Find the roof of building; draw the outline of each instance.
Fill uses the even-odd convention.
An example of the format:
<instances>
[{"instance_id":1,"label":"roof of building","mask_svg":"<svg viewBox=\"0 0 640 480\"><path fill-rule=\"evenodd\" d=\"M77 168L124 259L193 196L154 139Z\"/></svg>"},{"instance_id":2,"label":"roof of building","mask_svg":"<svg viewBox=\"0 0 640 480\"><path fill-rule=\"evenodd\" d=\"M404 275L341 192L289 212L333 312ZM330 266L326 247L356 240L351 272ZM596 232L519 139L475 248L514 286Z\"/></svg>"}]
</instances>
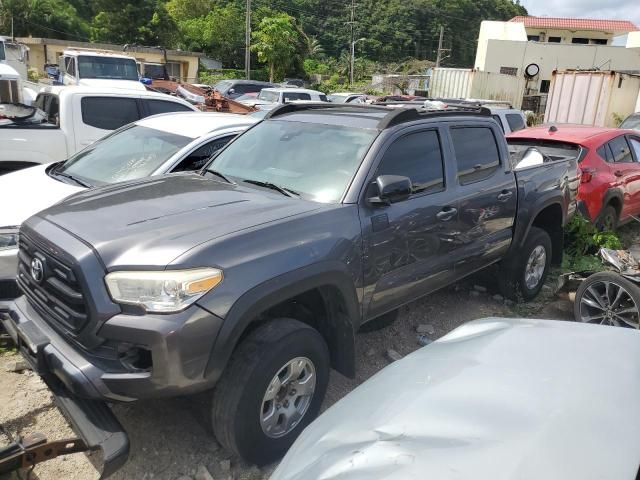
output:
<instances>
[{"instance_id":1,"label":"roof of building","mask_svg":"<svg viewBox=\"0 0 640 480\"><path fill-rule=\"evenodd\" d=\"M63 45L71 49L76 48L85 48L101 50L108 50L120 52L124 51L124 45L83 42L68 40L46 38L28 37L22 37L15 39L19 42L28 45ZM161 49L153 47L148 47L129 45L126 52L143 53L162 53ZM203 57L204 53L178 50L174 50L166 49L167 56L182 56Z\"/></svg>"},{"instance_id":2,"label":"roof of building","mask_svg":"<svg viewBox=\"0 0 640 480\"><path fill-rule=\"evenodd\" d=\"M517 16L508 21L511 22L524 23L525 27L538 28L547 28L569 30L585 30L623 32L639 31L640 28L630 21L621 20L588 19L574 18L552 17Z\"/></svg>"}]
</instances>

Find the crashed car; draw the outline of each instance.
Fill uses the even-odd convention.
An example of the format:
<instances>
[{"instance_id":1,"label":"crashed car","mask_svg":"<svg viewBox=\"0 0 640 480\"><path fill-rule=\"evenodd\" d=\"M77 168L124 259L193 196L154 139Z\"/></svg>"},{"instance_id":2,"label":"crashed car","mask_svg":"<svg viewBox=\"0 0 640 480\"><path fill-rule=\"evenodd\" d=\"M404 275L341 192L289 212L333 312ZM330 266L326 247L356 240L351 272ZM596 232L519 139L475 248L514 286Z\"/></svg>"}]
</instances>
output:
<instances>
[{"instance_id":1,"label":"crashed car","mask_svg":"<svg viewBox=\"0 0 640 480\"><path fill-rule=\"evenodd\" d=\"M640 394L640 361L629 361L640 357L640 332L597 325L541 320L488 318L467 323L426 347L389 366L339 401L306 429L292 447L269 480L402 480L412 479L537 480L637 479L640 456L637 440L640 434L640 415L636 404Z\"/></svg>"}]
</instances>

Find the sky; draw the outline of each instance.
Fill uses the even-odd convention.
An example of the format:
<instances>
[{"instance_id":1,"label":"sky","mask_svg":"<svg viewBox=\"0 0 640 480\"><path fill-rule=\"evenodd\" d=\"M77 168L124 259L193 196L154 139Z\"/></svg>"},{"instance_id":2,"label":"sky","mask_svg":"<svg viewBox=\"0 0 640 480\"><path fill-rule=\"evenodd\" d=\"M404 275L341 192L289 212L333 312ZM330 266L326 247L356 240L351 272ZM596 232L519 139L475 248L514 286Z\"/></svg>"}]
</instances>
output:
<instances>
[{"instance_id":1,"label":"sky","mask_svg":"<svg viewBox=\"0 0 640 480\"><path fill-rule=\"evenodd\" d=\"M640 0L555 0L551 2L547 0L521 0L521 4L526 7L530 15L543 16L606 19L630 20L640 27Z\"/></svg>"}]
</instances>

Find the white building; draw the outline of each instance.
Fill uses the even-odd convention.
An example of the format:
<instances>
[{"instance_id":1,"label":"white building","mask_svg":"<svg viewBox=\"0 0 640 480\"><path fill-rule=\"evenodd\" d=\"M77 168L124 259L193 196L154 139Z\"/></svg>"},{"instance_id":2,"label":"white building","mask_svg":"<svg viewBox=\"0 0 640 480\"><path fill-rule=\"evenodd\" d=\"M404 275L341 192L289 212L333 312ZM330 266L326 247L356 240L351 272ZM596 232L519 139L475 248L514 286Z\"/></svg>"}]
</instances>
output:
<instances>
[{"instance_id":1,"label":"white building","mask_svg":"<svg viewBox=\"0 0 640 480\"><path fill-rule=\"evenodd\" d=\"M527 77L524 95L546 94L549 90L553 71L574 69L597 70L640 71L640 29L631 22L625 21L540 17L515 17L508 22L484 21L481 26L475 63L475 69L487 72ZM626 46L613 46L613 38L628 34Z\"/></svg>"}]
</instances>

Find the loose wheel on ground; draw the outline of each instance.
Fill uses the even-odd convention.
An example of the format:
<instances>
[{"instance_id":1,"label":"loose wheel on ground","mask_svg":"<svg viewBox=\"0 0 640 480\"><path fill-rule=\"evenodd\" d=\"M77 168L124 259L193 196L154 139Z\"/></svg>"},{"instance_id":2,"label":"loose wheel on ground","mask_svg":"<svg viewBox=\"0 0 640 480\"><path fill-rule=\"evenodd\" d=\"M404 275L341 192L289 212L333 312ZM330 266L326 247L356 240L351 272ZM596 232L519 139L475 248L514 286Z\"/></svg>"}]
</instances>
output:
<instances>
[{"instance_id":1,"label":"loose wheel on ground","mask_svg":"<svg viewBox=\"0 0 640 480\"><path fill-rule=\"evenodd\" d=\"M574 308L575 321L633 328L639 328L640 308L640 288L634 283L614 272L600 272L590 276L581 284L576 293Z\"/></svg>"},{"instance_id":2,"label":"loose wheel on ground","mask_svg":"<svg viewBox=\"0 0 640 480\"><path fill-rule=\"evenodd\" d=\"M330 362L327 346L322 336L314 329L296 320L283 318L270 321L251 332L235 351L214 392L212 415L213 428L217 439L224 447L251 463L262 465L273 462L282 456L305 427L317 416L327 388Z\"/></svg>"},{"instance_id":3,"label":"loose wheel on ground","mask_svg":"<svg viewBox=\"0 0 640 480\"><path fill-rule=\"evenodd\" d=\"M521 299L527 301L533 299L541 290L549 270L552 256L552 245L549 233L537 227L531 227L526 241L522 248L517 251L514 257L504 262L500 269L499 276L499 284L501 292L504 296L513 300Z\"/></svg>"}]
</instances>

